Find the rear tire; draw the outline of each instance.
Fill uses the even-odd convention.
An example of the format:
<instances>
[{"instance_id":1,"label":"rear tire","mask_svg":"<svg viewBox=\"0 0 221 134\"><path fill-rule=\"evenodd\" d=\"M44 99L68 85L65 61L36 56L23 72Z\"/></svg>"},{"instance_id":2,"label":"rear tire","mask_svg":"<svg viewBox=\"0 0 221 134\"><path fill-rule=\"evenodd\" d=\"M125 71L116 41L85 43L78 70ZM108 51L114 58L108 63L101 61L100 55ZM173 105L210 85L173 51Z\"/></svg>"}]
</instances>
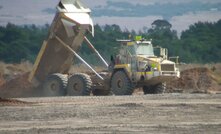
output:
<instances>
[{"instance_id":1,"label":"rear tire","mask_svg":"<svg viewBox=\"0 0 221 134\"><path fill-rule=\"evenodd\" d=\"M159 94L164 93L164 92L166 88L166 83L161 83L156 85L150 86L143 86L143 90L144 94Z\"/></svg>"},{"instance_id":2,"label":"rear tire","mask_svg":"<svg viewBox=\"0 0 221 134\"><path fill-rule=\"evenodd\" d=\"M73 75L68 79L67 94L70 96L90 96L91 91L92 83L90 76L86 74L80 73L78 73Z\"/></svg>"},{"instance_id":3,"label":"rear tire","mask_svg":"<svg viewBox=\"0 0 221 134\"><path fill-rule=\"evenodd\" d=\"M49 75L45 82L44 81L43 88L43 92L44 96L65 96L66 94L67 79L67 75L59 74L60 73L57 73Z\"/></svg>"},{"instance_id":4,"label":"rear tire","mask_svg":"<svg viewBox=\"0 0 221 134\"><path fill-rule=\"evenodd\" d=\"M133 87L132 83L128 77L125 73L124 71L116 71L113 75L111 79L111 90L114 95L131 95L133 92Z\"/></svg>"}]
</instances>

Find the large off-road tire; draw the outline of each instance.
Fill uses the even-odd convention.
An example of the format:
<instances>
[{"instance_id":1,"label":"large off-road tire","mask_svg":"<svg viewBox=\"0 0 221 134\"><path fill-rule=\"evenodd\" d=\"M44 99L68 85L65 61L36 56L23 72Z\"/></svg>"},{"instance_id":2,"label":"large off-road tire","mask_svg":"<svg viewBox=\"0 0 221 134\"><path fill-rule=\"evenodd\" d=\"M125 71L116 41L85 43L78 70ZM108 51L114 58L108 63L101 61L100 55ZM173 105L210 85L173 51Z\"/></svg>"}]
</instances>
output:
<instances>
[{"instance_id":1,"label":"large off-road tire","mask_svg":"<svg viewBox=\"0 0 221 134\"><path fill-rule=\"evenodd\" d=\"M67 75L59 74L60 73L57 73L49 75L43 84L43 92L44 96L64 96L66 95L67 79Z\"/></svg>"},{"instance_id":2,"label":"large off-road tire","mask_svg":"<svg viewBox=\"0 0 221 134\"><path fill-rule=\"evenodd\" d=\"M75 74L70 77L69 77L68 81L67 90L67 95L72 96L89 96L91 92L92 82L90 76L86 74L80 73L76 73L78 74Z\"/></svg>"},{"instance_id":3,"label":"large off-road tire","mask_svg":"<svg viewBox=\"0 0 221 134\"><path fill-rule=\"evenodd\" d=\"M111 79L111 92L115 95L131 95L133 92L133 85L132 83L128 77L125 73L126 72L119 70L121 71L116 71L113 75Z\"/></svg>"},{"instance_id":4,"label":"large off-road tire","mask_svg":"<svg viewBox=\"0 0 221 134\"><path fill-rule=\"evenodd\" d=\"M164 92L166 88L166 84L164 83L160 83L160 84L149 86L143 86L143 90L144 94L159 94L164 93Z\"/></svg>"}]
</instances>

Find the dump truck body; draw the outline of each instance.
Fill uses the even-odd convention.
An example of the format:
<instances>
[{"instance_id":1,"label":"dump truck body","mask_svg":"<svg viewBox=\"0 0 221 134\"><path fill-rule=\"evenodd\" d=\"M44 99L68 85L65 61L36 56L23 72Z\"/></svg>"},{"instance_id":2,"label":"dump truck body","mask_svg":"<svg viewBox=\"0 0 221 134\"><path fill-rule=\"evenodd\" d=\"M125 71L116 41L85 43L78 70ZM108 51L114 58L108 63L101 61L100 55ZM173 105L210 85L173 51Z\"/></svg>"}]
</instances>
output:
<instances>
[{"instance_id":1,"label":"dump truck body","mask_svg":"<svg viewBox=\"0 0 221 134\"><path fill-rule=\"evenodd\" d=\"M61 0L57 7L57 12L53 21L47 38L44 42L35 62L34 67L29 77L29 81L30 81L37 86L41 86L43 90L44 95L49 96L53 96L68 95L72 96L87 95L91 95L92 92L95 95L106 95L110 94L121 95L131 95L136 87L143 87L145 93L152 93L152 89L161 89L161 86L164 86L163 82L179 77L179 72L174 63L164 58L167 56L160 57L156 57L153 52L151 42L139 40L135 41L130 40L122 41L123 46L120 50L119 56L117 60L112 57L109 66L104 59L85 36L88 31L94 36L94 29L92 20L90 16L90 9L86 8L79 0ZM103 62L108 69L104 72L97 72L77 53L83 41L85 41L92 50ZM91 70L92 70L94 74L87 74L79 72L74 74L67 74L76 57L78 59L84 64Z\"/></svg>"},{"instance_id":2,"label":"dump truck body","mask_svg":"<svg viewBox=\"0 0 221 134\"><path fill-rule=\"evenodd\" d=\"M67 74L72 64L74 59L74 55L69 50L64 48L64 47L61 43L56 37L60 38L67 45L71 47L74 51L78 51L78 50L82 43L84 39L85 33L89 31L94 35L93 27L93 23L90 16L90 9L86 8L79 0L61 0L57 7L57 12L53 21L50 28L49 34L47 38L44 42L35 62L34 68L29 77L29 81L36 83L40 83L44 82L48 75L55 73L60 73Z\"/></svg>"}]
</instances>

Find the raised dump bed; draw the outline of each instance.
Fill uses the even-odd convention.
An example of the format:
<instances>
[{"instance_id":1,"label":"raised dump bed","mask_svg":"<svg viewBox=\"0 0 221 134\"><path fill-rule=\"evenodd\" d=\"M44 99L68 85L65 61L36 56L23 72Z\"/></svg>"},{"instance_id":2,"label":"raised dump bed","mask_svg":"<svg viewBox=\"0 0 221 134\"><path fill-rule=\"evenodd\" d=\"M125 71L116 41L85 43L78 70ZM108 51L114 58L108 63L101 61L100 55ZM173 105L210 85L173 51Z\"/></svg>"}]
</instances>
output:
<instances>
[{"instance_id":1,"label":"raised dump bed","mask_svg":"<svg viewBox=\"0 0 221 134\"><path fill-rule=\"evenodd\" d=\"M64 74L67 73L73 63L74 57L73 53L64 46L64 44L69 46L73 51L78 51L78 50L82 43L86 32L89 31L93 34L93 24L92 20L90 16L90 9L86 7L78 0L61 0L57 6L57 12L50 28L48 38L44 41L40 51L35 62L34 67L29 77L29 81L33 83L40 83L44 82L48 75L55 73L60 73Z\"/></svg>"}]
</instances>

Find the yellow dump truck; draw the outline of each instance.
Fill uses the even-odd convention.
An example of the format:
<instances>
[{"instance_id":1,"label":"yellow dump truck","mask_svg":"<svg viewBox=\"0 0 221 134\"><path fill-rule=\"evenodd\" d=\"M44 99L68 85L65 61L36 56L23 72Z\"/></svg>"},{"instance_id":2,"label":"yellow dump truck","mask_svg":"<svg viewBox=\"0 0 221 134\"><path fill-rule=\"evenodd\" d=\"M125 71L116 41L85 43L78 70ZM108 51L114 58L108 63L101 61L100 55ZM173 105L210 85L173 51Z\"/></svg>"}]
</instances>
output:
<instances>
[{"instance_id":1,"label":"yellow dump truck","mask_svg":"<svg viewBox=\"0 0 221 134\"><path fill-rule=\"evenodd\" d=\"M167 59L167 49L160 48L160 55L156 56L154 53L154 48L151 42L143 39L133 40L118 40L121 42L121 46L119 54L115 60L112 72L110 73L112 74L110 83L111 91L115 94L126 95L124 94L130 95L135 88L143 88L144 93L147 94L161 93L165 91L167 81L170 81L180 77L180 73L178 68L177 68L175 63Z\"/></svg>"},{"instance_id":2,"label":"yellow dump truck","mask_svg":"<svg viewBox=\"0 0 221 134\"><path fill-rule=\"evenodd\" d=\"M85 35L89 32L94 36L94 29L93 22L90 15L91 10L85 6L78 0L61 0L57 6L57 12L50 28L47 40L45 40L35 62L34 67L29 77L29 81L30 81L37 86L40 86L43 90L44 95L49 96L60 96L69 95L73 96L80 95L106 95L110 94L121 95L130 95L135 88L142 87L145 93L158 93L163 92L165 86L165 82L179 77L179 71L174 62L167 60L167 55L162 52L160 57L154 55L153 47L150 41L142 40L144 39L128 40L119 40L121 46L119 55L115 56L112 56L110 65L107 63L89 41ZM104 72L98 72L95 70L83 59L77 53L83 41L85 41L88 45L97 55L103 62L108 69ZM70 68L76 58L85 64L88 68L94 72L94 74L85 74L80 72L75 74L67 74Z\"/></svg>"}]
</instances>

